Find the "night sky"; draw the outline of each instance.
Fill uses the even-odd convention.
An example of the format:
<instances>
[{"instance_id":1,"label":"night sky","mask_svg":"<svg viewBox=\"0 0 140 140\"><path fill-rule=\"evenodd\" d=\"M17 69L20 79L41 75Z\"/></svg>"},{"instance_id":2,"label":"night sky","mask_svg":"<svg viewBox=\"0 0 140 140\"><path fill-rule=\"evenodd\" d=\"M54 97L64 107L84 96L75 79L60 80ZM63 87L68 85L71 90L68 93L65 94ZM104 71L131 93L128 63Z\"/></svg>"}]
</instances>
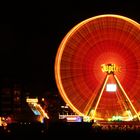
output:
<instances>
[{"instance_id":1,"label":"night sky","mask_svg":"<svg viewBox=\"0 0 140 140\"><path fill-rule=\"evenodd\" d=\"M121 15L126 16L140 23L140 5L134 1L129 2L128 0L98 0L91 2L86 1L84 2L81 0L80 3L74 3L71 1L59 2L61 1L53 2L55 1L47 2L29 3L19 2L1 3L0 6L0 85L3 86L8 83L16 83L20 84L23 88L29 92L34 95L38 95L48 91L51 92L57 91L57 87L55 83L54 72L54 67L55 57L58 47L61 42L63 38L70 29L80 22L86 19L97 15L104 14L117 14Z\"/></svg>"}]
</instances>

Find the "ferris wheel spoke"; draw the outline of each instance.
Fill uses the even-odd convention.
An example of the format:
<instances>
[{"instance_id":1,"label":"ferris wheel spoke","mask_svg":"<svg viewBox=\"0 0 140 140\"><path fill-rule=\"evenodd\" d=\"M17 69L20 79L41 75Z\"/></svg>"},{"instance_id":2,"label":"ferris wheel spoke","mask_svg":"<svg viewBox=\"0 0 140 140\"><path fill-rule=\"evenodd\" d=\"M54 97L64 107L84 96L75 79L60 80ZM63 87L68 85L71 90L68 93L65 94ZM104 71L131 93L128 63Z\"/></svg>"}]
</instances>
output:
<instances>
[{"instance_id":1,"label":"ferris wheel spoke","mask_svg":"<svg viewBox=\"0 0 140 140\"><path fill-rule=\"evenodd\" d=\"M57 86L61 95L64 100L70 107L73 111L80 115L90 115L92 108L95 112L92 114L92 118L101 119L106 119L111 118L113 114L123 116L124 110L130 109L139 119L140 106L139 101L134 98L139 97L140 73L140 31L139 24L133 20L123 16L109 14L111 15L101 15L90 18L81 22L71 29L66 35L60 44L56 57L55 66L55 77ZM113 84L117 86L116 91L107 91L106 89L108 84ZM105 66L104 69L105 73L101 67L101 66ZM115 70L119 68L119 72ZM124 101L127 100L127 103Z\"/></svg>"}]
</instances>

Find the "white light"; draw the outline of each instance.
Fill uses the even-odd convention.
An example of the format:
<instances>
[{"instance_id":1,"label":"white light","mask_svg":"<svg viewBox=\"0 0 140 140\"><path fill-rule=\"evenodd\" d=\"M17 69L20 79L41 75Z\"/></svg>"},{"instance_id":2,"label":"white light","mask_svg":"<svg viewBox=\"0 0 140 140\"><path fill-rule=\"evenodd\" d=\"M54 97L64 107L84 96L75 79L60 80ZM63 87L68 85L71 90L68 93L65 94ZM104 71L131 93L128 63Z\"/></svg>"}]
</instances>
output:
<instances>
[{"instance_id":1,"label":"white light","mask_svg":"<svg viewBox=\"0 0 140 140\"><path fill-rule=\"evenodd\" d=\"M116 84L107 84L106 87L106 91L109 92L116 92L117 88Z\"/></svg>"},{"instance_id":2,"label":"white light","mask_svg":"<svg viewBox=\"0 0 140 140\"><path fill-rule=\"evenodd\" d=\"M66 119L69 121L76 121L77 119L77 117L67 117Z\"/></svg>"}]
</instances>

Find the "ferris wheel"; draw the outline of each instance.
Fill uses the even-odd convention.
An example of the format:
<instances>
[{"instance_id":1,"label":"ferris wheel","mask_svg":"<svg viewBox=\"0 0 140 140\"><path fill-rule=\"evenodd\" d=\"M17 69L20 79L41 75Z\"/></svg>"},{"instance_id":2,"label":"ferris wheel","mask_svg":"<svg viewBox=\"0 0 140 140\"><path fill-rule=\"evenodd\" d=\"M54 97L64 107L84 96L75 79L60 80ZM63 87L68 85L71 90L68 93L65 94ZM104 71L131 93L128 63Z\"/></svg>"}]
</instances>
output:
<instances>
[{"instance_id":1,"label":"ferris wheel","mask_svg":"<svg viewBox=\"0 0 140 140\"><path fill-rule=\"evenodd\" d=\"M85 116L89 116L93 119L102 120L110 119L115 116L119 116L126 120L131 120L135 118L139 119L140 105L140 25L135 21L126 17L119 15L107 14L93 17L85 20L81 22L71 29L66 35L62 41L58 49L55 62L55 77L57 86L62 97L72 110L79 115Z\"/></svg>"}]
</instances>

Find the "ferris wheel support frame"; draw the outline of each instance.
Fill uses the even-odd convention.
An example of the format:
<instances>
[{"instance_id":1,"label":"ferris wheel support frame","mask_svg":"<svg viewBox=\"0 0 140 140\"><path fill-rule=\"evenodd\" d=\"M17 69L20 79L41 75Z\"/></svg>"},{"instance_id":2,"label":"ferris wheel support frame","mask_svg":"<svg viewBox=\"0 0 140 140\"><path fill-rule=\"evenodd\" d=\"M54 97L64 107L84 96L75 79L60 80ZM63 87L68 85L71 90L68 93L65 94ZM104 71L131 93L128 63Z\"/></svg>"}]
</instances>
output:
<instances>
[{"instance_id":1,"label":"ferris wheel support frame","mask_svg":"<svg viewBox=\"0 0 140 140\"><path fill-rule=\"evenodd\" d=\"M105 88L105 86L107 82L110 75L112 74L117 84L121 91L123 97L126 102L125 103L127 106L127 110L130 110L131 114L132 114L133 111L136 115L139 121L140 119L139 115L134 106L129 98L127 94L123 88L117 77L114 73L107 73L107 74L103 83L100 91L99 94L97 94L92 104L92 109L90 108L89 112L88 110L88 115L91 116L91 120L94 119L95 119L96 111L102 96L103 92ZM129 116L130 116L129 112L128 115Z\"/></svg>"},{"instance_id":2,"label":"ferris wheel support frame","mask_svg":"<svg viewBox=\"0 0 140 140\"><path fill-rule=\"evenodd\" d=\"M129 97L128 97L127 93L125 91L123 88L120 82L118 79L116 75L113 75L114 78L115 78L116 82L120 89L121 89L121 91L124 97L125 97L125 99L130 106L130 107L127 108L130 109L131 112L134 111L134 113L136 114L137 117L138 117L138 120L140 120L140 118L138 112L136 110L130 99L129 99ZM131 107L131 108L130 108Z\"/></svg>"}]
</instances>

